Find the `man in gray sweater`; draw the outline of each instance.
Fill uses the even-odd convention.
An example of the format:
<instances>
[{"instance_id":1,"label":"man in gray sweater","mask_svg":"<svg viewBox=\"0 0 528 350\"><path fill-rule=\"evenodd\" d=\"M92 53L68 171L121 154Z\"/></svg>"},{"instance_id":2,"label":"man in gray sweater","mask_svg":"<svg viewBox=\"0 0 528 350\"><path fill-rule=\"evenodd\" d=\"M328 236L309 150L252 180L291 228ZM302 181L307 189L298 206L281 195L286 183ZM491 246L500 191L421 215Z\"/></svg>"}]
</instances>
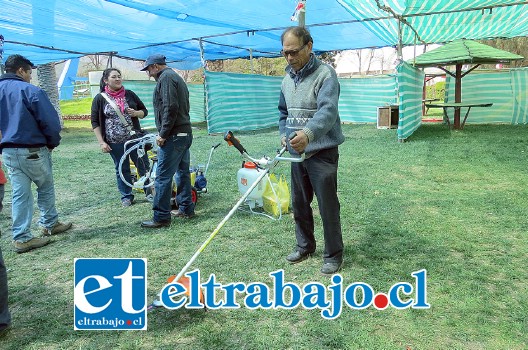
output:
<instances>
[{"instance_id":1,"label":"man in gray sweater","mask_svg":"<svg viewBox=\"0 0 528 350\"><path fill-rule=\"evenodd\" d=\"M279 126L282 145L288 144L288 148L291 153L306 153L306 159L301 163L291 163L292 205L296 228L297 248L285 259L293 264L303 261L315 251L314 221L311 203L315 194L317 199L322 222L325 243L321 273L330 275L336 273L341 267L343 260L343 244L340 219L340 205L337 193L338 145L344 142L338 110L338 103L340 88L335 69L317 59L312 52L313 40L307 29L303 27L290 27L285 30L281 37L283 55L289 64L286 68L286 75L282 83L278 109L280 113ZM293 132L297 133L295 137L288 142L287 137Z\"/></svg>"}]
</instances>

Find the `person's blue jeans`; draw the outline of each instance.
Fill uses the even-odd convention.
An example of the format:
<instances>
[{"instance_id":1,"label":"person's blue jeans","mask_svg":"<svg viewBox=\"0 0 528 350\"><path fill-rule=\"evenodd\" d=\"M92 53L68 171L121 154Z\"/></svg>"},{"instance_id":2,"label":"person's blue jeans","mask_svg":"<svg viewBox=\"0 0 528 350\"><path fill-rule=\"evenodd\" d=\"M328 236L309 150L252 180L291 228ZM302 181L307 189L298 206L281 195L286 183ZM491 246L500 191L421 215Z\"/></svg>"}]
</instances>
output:
<instances>
[{"instance_id":1,"label":"person's blue jeans","mask_svg":"<svg viewBox=\"0 0 528 350\"><path fill-rule=\"evenodd\" d=\"M124 143L108 143L111 149L110 154L114 162L116 174L117 186L121 196L121 200L126 199L133 200L134 196L132 192L132 187L125 184L125 183L121 178L119 172L119 164L122 157L125 152ZM144 176L149 169L149 160L147 154L144 154L142 158L138 158L137 151L133 151L129 154L129 158L123 161L122 172L125 179L132 185L132 179L129 159L131 159L137 167L139 177ZM133 147L133 144L128 146L129 147Z\"/></svg>"},{"instance_id":2,"label":"person's blue jeans","mask_svg":"<svg viewBox=\"0 0 528 350\"><path fill-rule=\"evenodd\" d=\"M189 149L192 143L192 133L185 136L178 136L174 135L167 138L164 145L159 147L158 152L158 165L155 182L155 193L153 203L153 220L156 222L163 222L170 221L171 202L173 176L177 171L180 178L180 182L177 189L177 201L179 206L179 210L187 214L194 214L194 205L192 202L192 189L189 170L190 166L190 153Z\"/></svg>"},{"instance_id":3,"label":"person's blue jeans","mask_svg":"<svg viewBox=\"0 0 528 350\"><path fill-rule=\"evenodd\" d=\"M11 317L10 312L8 306L8 295L7 274L6 269L3 258L1 248L0 251L0 331L6 328L10 325L11 321Z\"/></svg>"},{"instance_id":4,"label":"person's blue jeans","mask_svg":"<svg viewBox=\"0 0 528 350\"><path fill-rule=\"evenodd\" d=\"M8 171L12 189L12 217L13 223L12 228L13 236L13 240L23 243L32 239L31 228L31 224L34 211L33 202L33 196L31 188L32 181L37 185L37 205L40 211L39 225L45 228L52 228L58 220L58 215L55 205L55 193L52 169L51 153L47 147L39 148L4 148L2 151L3 159Z\"/></svg>"}]
</instances>

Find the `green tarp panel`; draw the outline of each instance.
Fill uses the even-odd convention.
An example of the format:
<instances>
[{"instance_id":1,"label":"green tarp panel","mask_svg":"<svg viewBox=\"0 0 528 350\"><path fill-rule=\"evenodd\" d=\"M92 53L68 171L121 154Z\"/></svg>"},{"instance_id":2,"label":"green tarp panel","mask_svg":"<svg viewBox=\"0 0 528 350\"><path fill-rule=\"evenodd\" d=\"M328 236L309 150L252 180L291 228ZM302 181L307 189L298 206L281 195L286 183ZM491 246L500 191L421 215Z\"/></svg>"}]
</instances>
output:
<instances>
[{"instance_id":1,"label":"green tarp panel","mask_svg":"<svg viewBox=\"0 0 528 350\"><path fill-rule=\"evenodd\" d=\"M513 105L512 120L512 124L528 124L528 68L523 69L516 69L511 72L511 76L513 95Z\"/></svg>"},{"instance_id":2,"label":"green tarp panel","mask_svg":"<svg viewBox=\"0 0 528 350\"><path fill-rule=\"evenodd\" d=\"M209 114L208 123L208 131L212 133L243 130L254 130L277 126L278 118L277 106L282 77L275 77L241 74L206 72ZM399 114L398 139L407 139L421 124L421 110L424 73L404 62L397 67L398 77L390 76L340 79L341 93L339 103L340 118L343 122L364 123L375 123L377 119L377 107L395 104L399 104ZM472 108L466 123L503 123L524 124L528 123L528 68L510 70L481 72L474 71L464 77L462 87L462 101L468 103L494 103L491 108ZM126 81L125 86L137 93L147 106L149 114L142 122L143 127L155 128L152 105L152 94L155 84L151 81ZM189 84L191 108L191 121L195 123L205 121L203 85ZM454 79L447 75L446 86L446 102L454 101ZM399 103L396 97L397 84L399 87ZM462 116L467 111L462 108ZM450 119L453 112L449 109Z\"/></svg>"},{"instance_id":3,"label":"green tarp panel","mask_svg":"<svg viewBox=\"0 0 528 350\"><path fill-rule=\"evenodd\" d=\"M342 122L352 122L361 123L370 122L377 123L377 106L395 105L396 101L396 76L381 76L379 77L359 78L339 79L341 90L339 102L339 109L340 117Z\"/></svg>"},{"instance_id":4,"label":"green tarp panel","mask_svg":"<svg viewBox=\"0 0 528 350\"><path fill-rule=\"evenodd\" d=\"M521 69L496 71L488 71L482 72L474 71L465 76L462 81L462 103L493 103L493 106L488 108L472 108L468 117L466 123L497 123L524 124L528 122L527 110L528 92L527 86L528 78L528 68ZM446 102L454 102L454 79L448 75L446 79ZM453 116L453 109L449 107L448 114L452 121ZM463 117L468 109L462 107L461 116Z\"/></svg>"},{"instance_id":5,"label":"green tarp panel","mask_svg":"<svg viewBox=\"0 0 528 350\"><path fill-rule=\"evenodd\" d=\"M208 103L208 129L209 133L225 132L227 130L253 130L276 126L278 125L278 102L282 77L276 77L229 73L206 72ZM382 77L339 79L341 88L339 107L341 122L377 122L377 106L396 104L396 80L394 76L380 76Z\"/></svg>"},{"instance_id":6,"label":"green tarp panel","mask_svg":"<svg viewBox=\"0 0 528 350\"><path fill-rule=\"evenodd\" d=\"M398 139L402 140L408 138L414 131L420 127L422 120L422 106L423 86L425 75L424 73L405 62L401 62L396 68L398 73L397 79L399 90L399 110Z\"/></svg>"},{"instance_id":7,"label":"green tarp panel","mask_svg":"<svg viewBox=\"0 0 528 350\"><path fill-rule=\"evenodd\" d=\"M277 107L282 77L276 77L242 74L206 72L209 115L208 121L208 132L213 133L224 132L228 130L255 130L270 127L276 127L278 122L278 112ZM406 139L421 125L422 97L424 73L404 62L397 67L397 76L381 76L377 77L340 79L341 93L339 103L340 118L343 122L362 123L377 123L377 107L398 104L399 112L398 139ZM501 123L524 124L528 123L528 68L480 72L474 71L464 77L462 87L462 101L469 103L494 103L491 108L472 108L466 123ZM127 81L124 86L135 91L144 102L150 114L141 122L145 128L155 128L152 105L152 94L155 83L151 81ZM189 84L191 108L191 121L195 123L205 121L204 94L203 85ZM447 75L446 86L446 102L454 101L454 79ZM397 86L399 86L399 99L397 99ZM449 110L451 120L453 111ZM467 109L462 109L463 116Z\"/></svg>"},{"instance_id":8,"label":"green tarp panel","mask_svg":"<svg viewBox=\"0 0 528 350\"><path fill-rule=\"evenodd\" d=\"M277 107L280 93L282 77L274 77L245 74L205 72L207 94L208 128L208 133L221 133L231 130L253 130L276 126L278 125L278 111Z\"/></svg>"},{"instance_id":9,"label":"green tarp panel","mask_svg":"<svg viewBox=\"0 0 528 350\"><path fill-rule=\"evenodd\" d=\"M144 128L150 129L155 128L154 113L152 102L153 92L154 88L156 84L154 81L128 81L122 82L126 89L134 91L143 102L148 110L148 115L144 119L140 120L141 126Z\"/></svg>"},{"instance_id":10,"label":"green tarp panel","mask_svg":"<svg viewBox=\"0 0 528 350\"><path fill-rule=\"evenodd\" d=\"M204 88L203 84L187 84L189 92L190 106L190 118L192 123L204 122L206 117L205 108L205 95Z\"/></svg>"},{"instance_id":11,"label":"green tarp panel","mask_svg":"<svg viewBox=\"0 0 528 350\"><path fill-rule=\"evenodd\" d=\"M155 129L154 111L152 103L153 92L156 84L154 81L126 81L124 84L126 89L129 89L135 92L144 103L149 113L145 118L140 121L143 128ZM192 123L203 122L205 119L204 88L202 84L188 84L190 104L190 115Z\"/></svg>"}]
</instances>

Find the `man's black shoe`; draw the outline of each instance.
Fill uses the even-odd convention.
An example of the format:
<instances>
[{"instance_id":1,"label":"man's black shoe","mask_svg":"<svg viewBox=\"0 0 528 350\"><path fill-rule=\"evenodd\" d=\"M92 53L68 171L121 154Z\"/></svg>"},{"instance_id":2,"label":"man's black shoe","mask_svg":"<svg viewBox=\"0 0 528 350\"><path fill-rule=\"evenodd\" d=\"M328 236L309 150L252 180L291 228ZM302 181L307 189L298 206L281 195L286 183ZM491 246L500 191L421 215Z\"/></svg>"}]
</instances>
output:
<instances>
[{"instance_id":1,"label":"man's black shoe","mask_svg":"<svg viewBox=\"0 0 528 350\"><path fill-rule=\"evenodd\" d=\"M312 253L310 252L306 252L302 253L298 251L294 251L286 257L286 260L291 263L293 264L301 262L307 259Z\"/></svg>"},{"instance_id":2,"label":"man's black shoe","mask_svg":"<svg viewBox=\"0 0 528 350\"><path fill-rule=\"evenodd\" d=\"M194 211L193 213L187 214L183 212L178 209L171 211L171 216L181 218L189 219L194 217L195 215Z\"/></svg>"},{"instance_id":3,"label":"man's black shoe","mask_svg":"<svg viewBox=\"0 0 528 350\"><path fill-rule=\"evenodd\" d=\"M153 221L145 221L141 222L141 227L148 228L155 228L166 227L170 226L171 222L172 221L159 221L161 222Z\"/></svg>"},{"instance_id":4,"label":"man's black shoe","mask_svg":"<svg viewBox=\"0 0 528 350\"><path fill-rule=\"evenodd\" d=\"M325 262L322 267L321 269L321 273L325 275L332 275L339 271L342 266L342 262Z\"/></svg>"}]
</instances>

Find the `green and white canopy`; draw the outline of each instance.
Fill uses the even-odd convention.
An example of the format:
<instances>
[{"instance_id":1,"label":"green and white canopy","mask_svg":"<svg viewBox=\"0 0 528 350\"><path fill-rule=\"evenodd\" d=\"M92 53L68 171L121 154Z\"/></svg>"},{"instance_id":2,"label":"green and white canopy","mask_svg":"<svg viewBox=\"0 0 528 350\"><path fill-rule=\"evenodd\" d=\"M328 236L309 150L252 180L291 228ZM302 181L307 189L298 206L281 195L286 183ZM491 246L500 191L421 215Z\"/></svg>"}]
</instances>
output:
<instances>
[{"instance_id":1,"label":"green and white canopy","mask_svg":"<svg viewBox=\"0 0 528 350\"><path fill-rule=\"evenodd\" d=\"M418 56L411 62L415 67L447 66L461 64L484 64L509 63L514 60L519 60L524 58L522 56L502 50L471 40L459 39Z\"/></svg>"},{"instance_id":2,"label":"green and white canopy","mask_svg":"<svg viewBox=\"0 0 528 350\"><path fill-rule=\"evenodd\" d=\"M111 53L115 56L143 60L152 53L164 53L170 66L181 69L193 69L202 65L205 60L220 60L244 57L279 57L281 48L280 36L284 28L298 24L291 19L298 0L224 0L220 1L202 0L174 1L170 0L0 0L0 33L4 38L4 58L13 53L22 54L38 65L98 53ZM500 0L306 0L306 25L310 29L314 42L314 51L319 52L430 43L444 43L463 38L470 39L508 38L528 35L528 1Z\"/></svg>"},{"instance_id":3,"label":"green and white canopy","mask_svg":"<svg viewBox=\"0 0 528 350\"><path fill-rule=\"evenodd\" d=\"M363 20L370 31L389 45L395 45L399 43L399 32L401 32L401 43L405 45L439 43L449 42L462 38L471 39L510 38L528 35L528 2L511 0L495 1L473 0L381 0L375 1L353 0L338 0L345 8L357 18Z\"/></svg>"}]
</instances>

